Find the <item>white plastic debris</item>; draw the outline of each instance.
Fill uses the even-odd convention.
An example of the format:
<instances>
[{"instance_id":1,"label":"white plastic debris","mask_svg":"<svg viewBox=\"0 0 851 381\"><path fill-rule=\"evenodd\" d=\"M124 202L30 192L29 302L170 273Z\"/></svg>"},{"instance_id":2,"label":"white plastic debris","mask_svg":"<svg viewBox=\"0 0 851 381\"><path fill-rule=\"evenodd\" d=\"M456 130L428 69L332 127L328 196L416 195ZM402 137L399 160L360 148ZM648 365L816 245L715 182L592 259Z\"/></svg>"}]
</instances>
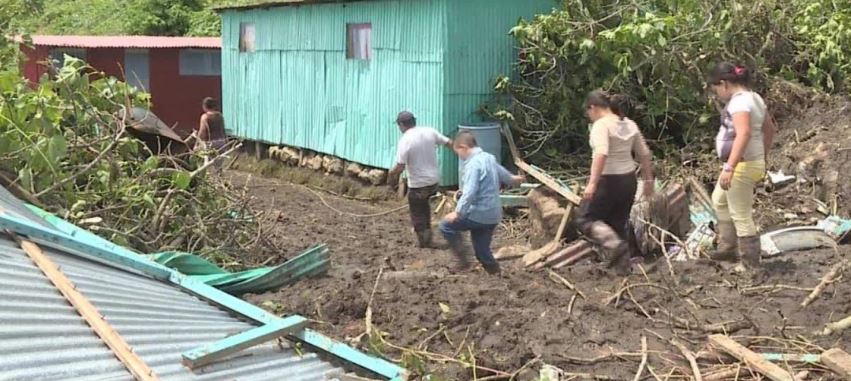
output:
<instances>
[{"instance_id":1,"label":"white plastic debris","mask_svg":"<svg viewBox=\"0 0 851 381\"><path fill-rule=\"evenodd\" d=\"M787 175L781 170L777 172L773 172L769 171L768 174L770 180L772 184L778 186L788 184L792 182L797 178L793 175Z\"/></svg>"}]
</instances>

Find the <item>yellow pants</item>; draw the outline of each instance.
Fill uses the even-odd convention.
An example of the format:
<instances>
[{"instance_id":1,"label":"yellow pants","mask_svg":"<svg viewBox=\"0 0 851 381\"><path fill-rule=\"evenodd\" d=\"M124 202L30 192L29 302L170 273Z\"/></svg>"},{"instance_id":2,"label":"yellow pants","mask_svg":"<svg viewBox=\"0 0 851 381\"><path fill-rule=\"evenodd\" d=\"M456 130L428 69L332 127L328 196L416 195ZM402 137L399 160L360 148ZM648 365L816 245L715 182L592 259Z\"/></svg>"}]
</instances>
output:
<instances>
[{"instance_id":1,"label":"yellow pants","mask_svg":"<svg viewBox=\"0 0 851 381\"><path fill-rule=\"evenodd\" d=\"M764 177L766 168L763 160L740 162L736 165L729 190L723 190L717 182L711 198L719 221L733 221L735 228L738 237L748 237L757 235L757 229L753 219L754 190L756 183Z\"/></svg>"}]
</instances>

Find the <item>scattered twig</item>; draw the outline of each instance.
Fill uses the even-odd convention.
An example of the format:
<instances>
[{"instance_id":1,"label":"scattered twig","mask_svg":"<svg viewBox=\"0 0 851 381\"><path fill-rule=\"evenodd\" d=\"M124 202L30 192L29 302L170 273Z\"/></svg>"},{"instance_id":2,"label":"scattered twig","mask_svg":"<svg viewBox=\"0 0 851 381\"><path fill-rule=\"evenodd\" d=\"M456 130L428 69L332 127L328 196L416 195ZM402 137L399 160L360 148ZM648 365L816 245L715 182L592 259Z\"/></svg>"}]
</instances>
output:
<instances>
[{"instance_id":1,"label":"scattered twig","mask_svg":"<svg viewBox=\"0 0 851 381\"><path fill-rule=\"evenodd\" d=\"M841 332L851 327L851 316L849 316L837 322L827 323L822 333L825 336Z\"/></svg>"},{"instance_id":2,"label":"scattered twig","mask_svg":"<svg viewBox=\"0 0 851 381\"><path fill-rule=\"evenodd\" d=\"M834 282L836 277L842 273L849 263L848 259L844 259L832 267L828 273L824 275L819 284L818 284L801 304L801 307L806 307L818 297L823 291L827 286Z\"/></svg>"},{"instance_id":3,"label":"scattered twig","mask_svg":"<svg viewBox=\"0 0 851 381\"><path fill-rule=\"evenodd\" d=\"M646 336L642 335L641 338L641 351L642 355L640 364L633 381L639 381L644 369L647 364L648 357L647 348L647 340ZM698 379L697 381L702 381Z\"/></svg>"},{"instance_id":4,"label":"scattered twig","mask_svg":"<svg viewBox=\"0 0 851 381\"><path fill-rule=\"evenodd\" d=\"M676 338L672 338L670 341L681 353L685 359L689 362L695 381L702 381L703 379L698 365L695 357L693 353L683 344L678 340Z\"/></svg>"},{"instance_id":5,"label":"scattered twig","mask_svg":"<svg viewBox=\"0 0 851 381\"><path fill-rule=\"evenodd\" d=\"M551 279L566 286L569 289L577 293L583 299L587 299L584 293L580 290L579 290L570 282L568 280L552 270L548 270L549 275Z\"/></svg>"}]
</instances>

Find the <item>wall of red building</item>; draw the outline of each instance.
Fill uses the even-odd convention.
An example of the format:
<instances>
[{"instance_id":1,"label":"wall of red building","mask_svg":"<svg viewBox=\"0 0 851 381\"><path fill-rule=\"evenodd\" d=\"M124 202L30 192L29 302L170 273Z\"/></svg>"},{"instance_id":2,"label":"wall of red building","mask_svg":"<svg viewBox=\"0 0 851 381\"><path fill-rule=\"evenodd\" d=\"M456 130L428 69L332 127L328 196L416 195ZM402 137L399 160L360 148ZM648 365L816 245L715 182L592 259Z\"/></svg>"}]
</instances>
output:
<instances>
[{"instance_id":1,"label":"wall of red building","mask_svg":"<svg viewBox=\"0 0 851 381\"><path fill-rule=\"evenodd\" d=\"M197 127L201 112L201 102L205 96L221 99L221 76L181 76L179 70L179 49L148 49L149 57L149 84L152 102L152 111L162 120L170 126L177 125L176 129L179 134L187 136ZM124 48L98 48L86 50L86 60L90 66L111 76L123 79ZM33 49L29 48L21 49L28 57L22 68L25 78L35 83L46 70L42 63L46 61L51 47L39 46Z\"/></svg>"},{"instance_id":2,"label":"wall of red building","mask_svg":"<svg viewBox=\"0 0 851 381\"><path fill-rule=\"evenodd\" d=\"M179 71L179 49L150 49L149 53L150 61L150 90L152 95L153 109L157 116L171 126L178 122L177 132L182 135L188 135L193 129L197 129L201 113L201 101L208 96L221 99L221 76L180 76Z\"/></svg>"}]
</instances>

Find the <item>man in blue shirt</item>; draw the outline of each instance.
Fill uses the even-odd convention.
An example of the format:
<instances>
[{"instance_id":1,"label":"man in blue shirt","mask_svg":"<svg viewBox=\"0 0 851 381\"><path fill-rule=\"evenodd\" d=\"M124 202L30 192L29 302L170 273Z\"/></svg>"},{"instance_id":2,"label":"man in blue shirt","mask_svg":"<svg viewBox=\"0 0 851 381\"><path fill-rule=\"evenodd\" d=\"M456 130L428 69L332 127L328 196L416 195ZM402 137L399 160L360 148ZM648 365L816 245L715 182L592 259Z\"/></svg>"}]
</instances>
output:
<instances>
[{"instance_id":1,"label":"man in blue shirt","mask_svg":"<svg viewBox=\"0 0 851 381\"><path fill-rule=\"evenodd\" d=\"M495 274L500 272L500 268L493 256L490 247L494 230L502 218L502 208L499 196L501 185L517 185L525 179L521 176L516 176L511 174L497 162L494 156L478 147L475 138L471 132L463 130L457 134L453 144L453 149L461 160L465 160L461 194L455 211L445 216L439 227L442 233L459 262L459 268L464 269L469 267L469 263L462 249L460 233L464 231L470 231L474 251L477 259L488 273Z\"/></svg>"}]
</instances>

